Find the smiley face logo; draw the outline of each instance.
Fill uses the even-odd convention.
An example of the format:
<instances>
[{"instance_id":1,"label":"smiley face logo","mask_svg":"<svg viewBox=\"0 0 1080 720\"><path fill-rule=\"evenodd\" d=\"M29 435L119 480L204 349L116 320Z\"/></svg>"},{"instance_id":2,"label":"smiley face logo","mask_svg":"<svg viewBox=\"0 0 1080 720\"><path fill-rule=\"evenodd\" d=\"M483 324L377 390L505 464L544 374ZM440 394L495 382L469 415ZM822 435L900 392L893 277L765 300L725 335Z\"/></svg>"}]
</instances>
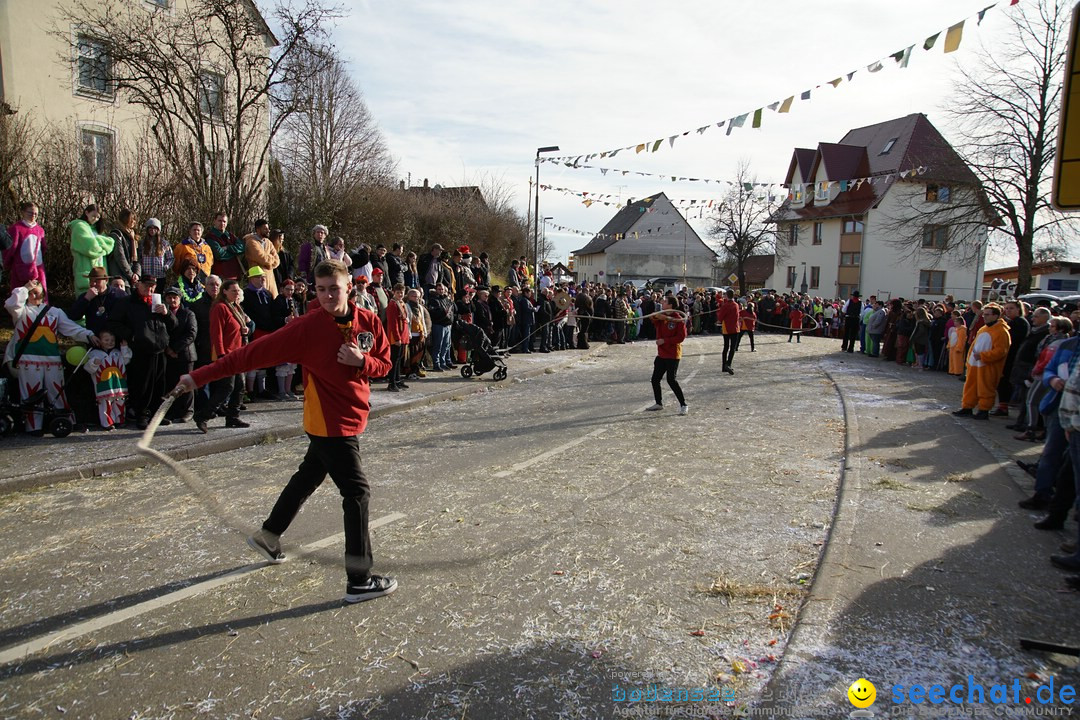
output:
<instances>
[{"instance_id":1,"label":"smiley face logo","mask_svg":"<svg viewBox=\"0 0 1080 720\"><path fill-rule=\"evenodd\" d=\"M859 678L848 687L848 696L849 700L854 707L862 709L870 707L876 701L876 688L872 683L864 678Z\"/></svg>"}]
</instances>

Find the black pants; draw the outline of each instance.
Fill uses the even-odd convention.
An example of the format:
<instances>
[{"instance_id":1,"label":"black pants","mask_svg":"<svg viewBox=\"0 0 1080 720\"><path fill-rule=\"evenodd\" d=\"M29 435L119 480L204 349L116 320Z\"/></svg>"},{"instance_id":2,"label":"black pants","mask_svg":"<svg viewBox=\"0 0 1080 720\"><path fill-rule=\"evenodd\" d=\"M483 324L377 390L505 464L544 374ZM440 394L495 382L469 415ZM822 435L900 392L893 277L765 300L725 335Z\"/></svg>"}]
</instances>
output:
<instances>
[{"instance_id":1,"label":"black pants","mask_svg":"<svg viewBox=\"0 0 1080 720\"><path fill-rule=\"evenodd\" d=\"M854 352L859 332L859 318L846 317L844 323L844 333L841 351Z\"/></svg>"},{"instance_id":2,"label":"black pants","mask_svg":"<svg viewBox=\"0 0 1080 720\"><path fill-rule=\"evenodd\" d=\"M662 358L658 356L654 361L654 368L651 380L656 405L662 405L660 380L666 373L668 385L674 393L680 405L686 405L685 399L680 386L677 381L676 376L680 361L676 359Z\"/></svg>"},{"instance_id":3,"label":"black pants","mask_svg":"<svg viewBox=\"0 0 1080 720\"><path fill-rule=\"evenodd\" d=\"M185 374L191 374L194 362L166 356L165 388L168 390L176 386L181 376ZM194 403L194 393L184 393L175 399L168 415L169 419L187 418L191 416Z\"/></svg>"},{"instance_id":4,"label":"black pants","mask_svg":"<svg viewBox=\"0 0 1080 720\"><path fill-rule=\"evenodd\" d=\"M243 375L233 375L210 383L210 396L205 406L195 416L196 421L207 421L215 417L218 408L224 403L226 404L225 413L226 418L239 417L239 407L244 389L245 382Z\"/></svg>"},{"instance_id":5,"label":"black pants","mask_svg":"<svg viewBox=\"0 0 1080 720\"><path fill-rule=\"evenodd\" d=\"M742 336L748 336L750 344L751 352L753 352L755 348L754 341L754 330L743 330L740 335L740 343Z\"/></svg>"},{"instance_id":6,"label":"black pants","mask_svg":"<svg viewBox=\"0 0 1080 720\"><path fill-rule=\"evenodd\" d=\"M337 486L342 497L343 518L345 535L345 560L348 582L363 583L369 576L373 561L368 514L370 487L362 469L358 436L322 437L309 434L310 444L304 459L281 493L262 528L279 536L286 531L304 503L322 483L328 474Z\"/></svg>"},{"instance_id":7,"label":"black pants","mask_svg":"<svg viewBox=\"0 0 1080 720\"><path fill-rule=\"evenodd\" d=\"M723 333L723 343L722 368L728 368L732 366L733 358L738 346L739 333Z\"/></svg>"},{"instance_id":8,"label":"black pants","mask_svg":"<svg viewBox=\"0 0 1080 720\"><path fill-rule=\"evenodd\" d=\"M578 326L577 349L589 349L589 332L591 321L589 318L577 318Z\"/></svg>"},{"instance_id":9,"label":"black pants","mask_svg":"<svg viewBox=\"0 0 1080 720\"><path fill-rule=\"evenodd\" d=\"M394 386L401 383L401 370L402 358L404 346L400 344L391 344L390 349L391 349L390 360L391 367L387 377L389 386Z\"/></svg>"},{"instance_id":10,"label":"black pants","mask_svg":"<svg viewBox=\"0 0 1080 720\"><path fill-rule=\"evenodd\" d=\"M165 392L165 357L164 352L135 351L128 366L129 393L130 392L129 406L135 418L148 418L158 409Z\"/></svg>"}]
</instances>

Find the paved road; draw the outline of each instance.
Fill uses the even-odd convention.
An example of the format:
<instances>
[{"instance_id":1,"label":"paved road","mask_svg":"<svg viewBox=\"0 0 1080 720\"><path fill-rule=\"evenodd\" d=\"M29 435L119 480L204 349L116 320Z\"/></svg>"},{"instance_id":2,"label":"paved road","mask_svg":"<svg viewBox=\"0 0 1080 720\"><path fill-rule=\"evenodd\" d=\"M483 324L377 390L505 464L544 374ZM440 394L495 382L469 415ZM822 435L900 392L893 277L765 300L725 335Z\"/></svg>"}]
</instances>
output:
<instances>
[{"instance_id":1,"label":"paved road","mask_svg":"<svg viewBox=\"0 0 1080 720\"><path fill-rule=\"evenodd\" d=\"M688 341L682 372L692 413L650 412L651 346L612 346L566 370L376 421L364 439L364 459L375 489L371 515L386 522L375 533L377 566L401 579L398 594L358 606L342 605L341 542L335 538L309 558L274 567L256 566L241 537L172 476L154 469L0 497L0 539L9 550L0 561L4 658L0 670L0 715L53 716L62 708L78 717L417 717L612 717L614 684L631 691L651 679L674 686L728 688L744 703L760 692L785 641L832 517L842 442L839 401L824 376L801 360L765 351L740 356L735 378L719 373L719 342L711 338ZM236 514L253 525L261 519L305 446L296 439L191 461L191 466ZM329 485L315 495L285 539L288 552L340 533L340 503ZM75 637L51 638L46 634L74 626Z\"/></svg>"}]
</instances>

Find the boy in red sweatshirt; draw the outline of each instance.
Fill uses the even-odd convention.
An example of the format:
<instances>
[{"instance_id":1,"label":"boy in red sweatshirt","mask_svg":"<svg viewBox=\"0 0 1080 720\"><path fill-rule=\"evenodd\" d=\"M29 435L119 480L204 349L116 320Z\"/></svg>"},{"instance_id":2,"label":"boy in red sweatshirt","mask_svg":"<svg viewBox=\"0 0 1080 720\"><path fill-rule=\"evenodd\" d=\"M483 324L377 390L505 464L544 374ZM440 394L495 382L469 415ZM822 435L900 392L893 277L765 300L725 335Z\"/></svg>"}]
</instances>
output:
<instances>
[{"instance_id":1,"label":"boy in red sweatshirt","mask_svg":"<svg viewBox=\"0 0 1080 720\"><path fill-rule=\"evenodd\" d=\"M803 326L804 312L797 306L792 306L789 316L789 337L788 342L790 343L793 337L796 338L797 342L801 344L801 334Z\"/></svg>"},{"instance_id":2,"label":"boy in red sweatshirt","mask_svg":"<svg viewBox=\"0 0 1080 720\"><path fill-rule=\"evenodd\" d=\"M677 372L681 357L682 343L687 335L686 320L677 310L677 300L671 295L664 297L662 312L652 317L655 329L657 350L651 382L654 394L655 404L646 409L650 411L658 411L663 409L660 384L661 378L666 374L668 383L680 404L679 415L688 415L688 407L681 389L676 379Z\"/></svg>"},{"instance_id":3,"label":"boy in red sweatshirt","mask_svg":"<svg viewBox=\"0 0 1080 720\"><path fill-rule=\"evenodd\" d=\"M266 335L204 367L182 376L173 394L191 392L209 382L257 368L295 362L303 366L304 406L304 426L310 440L308 451L298 469L283 490L261 530L247 540L250 545L274 564L285 561L279 540L304 503L329 474L343 496L347 587L344 601L354 603L389 594L398 588L395 579L370 573L373 561L368 518L370 488L361 466L358 437L365 428L370 407L370 377L385 377L390 370L388 339L377 315L348 302L352 285L347 267L342 262L328 259L315 268L315 284L318 306L276 331Z\"/></svg>"}]
</instances>

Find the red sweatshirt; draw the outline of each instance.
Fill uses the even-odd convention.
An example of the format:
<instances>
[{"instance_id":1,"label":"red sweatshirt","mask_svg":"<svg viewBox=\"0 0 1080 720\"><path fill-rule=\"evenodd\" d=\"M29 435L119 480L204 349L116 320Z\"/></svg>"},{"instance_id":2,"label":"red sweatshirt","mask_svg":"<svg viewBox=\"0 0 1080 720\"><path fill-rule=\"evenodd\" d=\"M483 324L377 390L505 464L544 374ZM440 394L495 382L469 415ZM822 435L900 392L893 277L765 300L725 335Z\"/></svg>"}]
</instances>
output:
<instances>
[{"instance_id":1,"label":"red sweatshirt","mask_svg":"<svg viewBox=\"0 0 1080 720\"><path fill-rule=\"evenodd\" d=\"M390 371L389 346L382 324L375 314L349 304L352 323L340 330L333 316L320 307L311 309L301 317L208 365L193 371L192 376L198 386L232 375L289 362L301 363L303 367L304 405L304 429L309 434L324 437L356 436L365 429L370 406L369 378L386 376ZM346 340L355 341L360 333L371 333L373 343L362 367L347 366L337 361L338 350Z\"/></svg>"},{"instance_id":2,"label":"red sweatshirt","mask_svg":"<svg viewBox=\"0 0 1080 720\"><path fill-rule=\"evenodd\" d=\"M657 315L652 317L656 332L657 340L663 339L664 343L657 346L658 357L668 359L681 359L682 343L687 338L687 328L684 320L667 318L661 315Z\"/></svg>"},{"instance_id":3,"label":"red sweatshirt","mask_svg":"<svg viewBox=\"0 0 1080 720\"><path fill-rule=\"evenodd\" d=\"M718 306L717 313L717 322L721 324L722 334L734 334L740 332L739 321L740 305L733 300L726 299Z\"/></svg>"},{"instance_id":4,"label":"red sweatshirt","mask_svg":"<svg viewBox=\"0 0 1080 720\"><path fill-rule=\"evenodd\" d=\"M791 329L802 329L804 314L800 309L792 309L792 310L789 316L790 326Z\"/></svg>"},{"instance_id":5,"label":"red sweatshirt","mask_svg":"<svg viewBox=\"0 0 1080 720\"><path fill-rule=\"evenodd\" d=\"M755 313L748 309L740 311L740 325L742 330L752 332L755 330L757 317Z\"/></svg>"}]
</instances>

